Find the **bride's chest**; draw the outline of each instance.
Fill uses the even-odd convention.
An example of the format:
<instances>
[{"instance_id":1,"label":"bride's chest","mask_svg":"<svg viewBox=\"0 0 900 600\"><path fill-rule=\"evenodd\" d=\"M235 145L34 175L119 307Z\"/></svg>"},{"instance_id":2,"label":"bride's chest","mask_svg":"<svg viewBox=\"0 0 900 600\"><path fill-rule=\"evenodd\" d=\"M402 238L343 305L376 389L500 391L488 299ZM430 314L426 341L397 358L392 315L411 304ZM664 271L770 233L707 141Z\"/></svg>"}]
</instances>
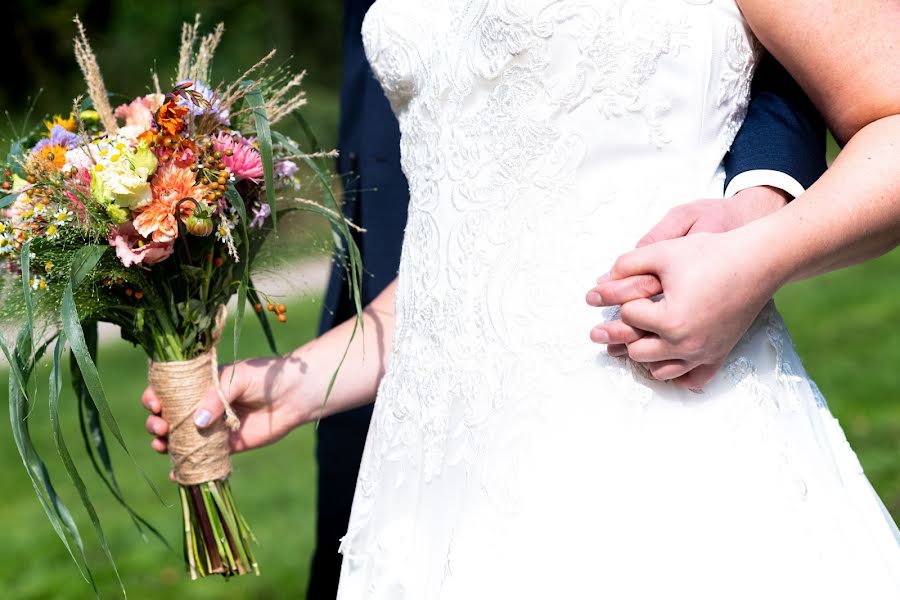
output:
<instances>
[{"instance_id":1,"label":"bride's chest","mask_svg":"<svg viewBox=\"0 0 900 600\"><path fill-rule=\"evenodd\" d=\"M692 62L695 70L702 70L711 55L725 51L716 34L725 25L743 24L734 0L427 0L378 0L370 10L362 29L369 62L397 109L414 97L427 91L443 100L460 98L472 88L494 82L509 74L523 82L529 77L541 87L580 84L630 93L659 69L660 62Z\"/></svg>"}]
</instances>

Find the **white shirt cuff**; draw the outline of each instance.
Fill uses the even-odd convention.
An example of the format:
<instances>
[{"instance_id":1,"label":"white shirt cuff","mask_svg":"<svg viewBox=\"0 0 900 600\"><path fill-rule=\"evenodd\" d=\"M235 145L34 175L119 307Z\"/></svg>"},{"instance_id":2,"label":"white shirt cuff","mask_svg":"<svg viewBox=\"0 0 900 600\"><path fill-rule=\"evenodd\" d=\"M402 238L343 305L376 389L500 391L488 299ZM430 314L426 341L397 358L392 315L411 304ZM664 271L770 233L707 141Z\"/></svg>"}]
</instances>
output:
<instances>
[{"instance_id":1,"label":"white shirt cuff","mask_svg":"<svg viewBox=\"0 0 900 600\"><path fill-rule=\"evenodd\" d=\"M744 172L739 174L733 178L725 190L724 197L729 198L746 189L759 186L771 186L782 190L795 198L799 197L805 190L803 186L795 179L789 175L779 171L758 169Z\"/></svg>"}]
</instances>

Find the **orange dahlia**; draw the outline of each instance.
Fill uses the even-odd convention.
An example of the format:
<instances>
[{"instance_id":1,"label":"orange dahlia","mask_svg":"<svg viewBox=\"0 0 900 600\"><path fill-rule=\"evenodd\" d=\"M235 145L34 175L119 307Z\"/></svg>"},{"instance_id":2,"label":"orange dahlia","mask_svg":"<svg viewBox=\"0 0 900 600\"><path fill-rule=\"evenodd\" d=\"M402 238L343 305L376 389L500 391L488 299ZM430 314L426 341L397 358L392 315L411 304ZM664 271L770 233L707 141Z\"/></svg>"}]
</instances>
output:
<instances>
[{"instance_id":1,"label":"orange dahlia","mask_svg":"<svg viewBox=\"0 0 900 600\"><path fill-rule=\"evenodd\" d=\"M207 192L205 186L197 184L195 174L188 168L169 165L160 169L151 182L152 198L151 202L143 208L134 220L134 226L143 238L150 238L155 242L166 242L176 239L178 232L178 221L176 217L176 209L178 218L185 219L193 214L196 206L191 202L178 203L183 199L192 198L201 203Z\"/></svg>"}]
</instances>

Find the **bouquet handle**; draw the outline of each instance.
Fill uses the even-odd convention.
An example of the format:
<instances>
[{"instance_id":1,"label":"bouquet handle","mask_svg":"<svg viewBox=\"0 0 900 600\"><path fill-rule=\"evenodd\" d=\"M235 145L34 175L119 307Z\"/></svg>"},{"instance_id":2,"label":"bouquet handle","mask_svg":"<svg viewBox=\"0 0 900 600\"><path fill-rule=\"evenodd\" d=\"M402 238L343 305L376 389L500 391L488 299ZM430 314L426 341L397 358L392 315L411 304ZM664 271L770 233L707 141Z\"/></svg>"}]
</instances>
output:
<instances>
[{"instance_id":1,"label":"bouquet handle","mask_svg":"<svg viewBox=\"0 0 900 600\"><path fill-rule=\"evenodd\" d=\"M225 318L225 307L220 305L213 334L211 350L188 361L150 362L148 380L162 403L162 416L169 423L168 448L173 467L174 478L179 485L184 516L185 557L193 579L215 573L227 576L259 571L250 547L252 534L236 507L227 480L232 470L229 446L229 434L241 425L220 387L215 346L219 341ZM200 430L195 426L193 416L211 386L215 387L225 409L225 417Z\"/></svg>"}]
</instances>

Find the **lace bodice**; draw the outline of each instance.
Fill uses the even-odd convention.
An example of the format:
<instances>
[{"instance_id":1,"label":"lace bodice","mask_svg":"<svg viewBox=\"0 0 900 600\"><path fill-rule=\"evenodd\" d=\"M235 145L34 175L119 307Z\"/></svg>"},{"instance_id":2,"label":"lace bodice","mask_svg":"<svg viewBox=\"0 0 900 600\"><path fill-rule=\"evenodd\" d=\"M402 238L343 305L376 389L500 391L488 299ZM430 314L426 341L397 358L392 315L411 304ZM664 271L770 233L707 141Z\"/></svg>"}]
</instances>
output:
<instances>
[{"instance_id":1,"label":"lace bodice","mask_svg":"<svg viewBox=\"0 0 900 600\"><path fill-rule=\"evenodd\" d=\"M416 418L394 424L435 431L426 446L427 471L436 471L444 456L452 405L442 400L433 407L421 404L453 392L465 405L477 387L504 398L533 394L535 365L553 363L564 373L597 361L598 350L586 336L599 317L582 299L592 283L675 203L722 194L721 162L746 112L751 78L760 52L733 0L379 0L366 16L363 35L368 57L400 120L403 168L410 185L410 205L399 278L395 352L382 391L397 411ZM473 415L491 411L488 406L465 406ZM616 361L613 369L632 368Z\"/></svg>"}]
</instances>

